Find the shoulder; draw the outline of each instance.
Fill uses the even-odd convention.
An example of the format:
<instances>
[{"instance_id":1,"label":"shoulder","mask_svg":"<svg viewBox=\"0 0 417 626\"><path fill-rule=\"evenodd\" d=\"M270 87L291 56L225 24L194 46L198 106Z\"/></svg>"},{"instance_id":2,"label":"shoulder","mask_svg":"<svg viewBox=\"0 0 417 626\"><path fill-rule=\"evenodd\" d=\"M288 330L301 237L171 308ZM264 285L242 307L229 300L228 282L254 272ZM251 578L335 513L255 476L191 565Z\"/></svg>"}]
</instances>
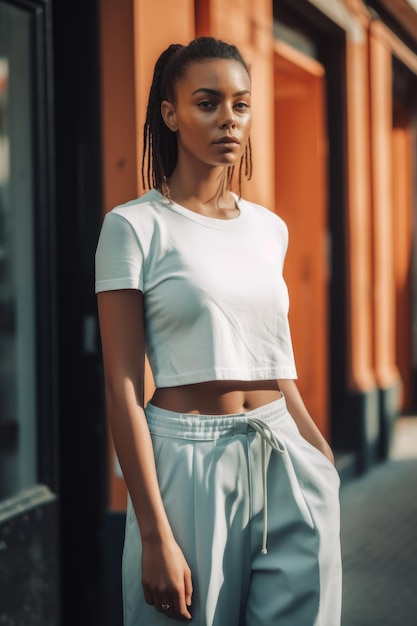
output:
<instances>
[{"instance_id":1,"label":"shoulder","mask_svg":"<svg viewBox=\"0 0 417 626\"><path fill-rule=\"evenodd\" d=\"M279 231L287 237L288 237L288 229L285 221L277 214L269 208L246 199L242 198L237 202L243 203L248 211L250 211L259 223L266 223L270 227Z\"/></svg>"},{"instance_id":2,"label":"shoulder","mask_svg":"<svg viewBox=\"0 0 417 626\"><path fill-rule=\"evenodd\" d=\"M150 258L155 227L159 193L154 190L145 194L139 198L122 204L115 207L105 215L101 228L96 249L96 291L133 288L142 290L144 285L143 278L143 265Z\"/></svg>"},{"instance_id":3,"label":"shoulder","mask_svg":"<svg viewBox=\"0 0 417 626\"><path fill-rule=\"evenodd\" d=\"M117 206L112 209L105 215L124 219L132 224L151 219L159 212L162 205L161 195L154 189L139 197Z\"/></svg>"},{"instance_id":4,"label":"shoulder","mask_svg":"<svg viewBox=\"0 0 417 626\"><path fill-rule=\"evenodd\" d=\"M149 247L152 238L156 228L156 224L160 221L161 216L164 211L164 204L161 196L157 190L152 190L137 198L117 206L112 209L105 215L102 230L110 232L116 237L121 236L124 238L136 239L140 246L145 248Z\"/></svg>"}]
</instances>

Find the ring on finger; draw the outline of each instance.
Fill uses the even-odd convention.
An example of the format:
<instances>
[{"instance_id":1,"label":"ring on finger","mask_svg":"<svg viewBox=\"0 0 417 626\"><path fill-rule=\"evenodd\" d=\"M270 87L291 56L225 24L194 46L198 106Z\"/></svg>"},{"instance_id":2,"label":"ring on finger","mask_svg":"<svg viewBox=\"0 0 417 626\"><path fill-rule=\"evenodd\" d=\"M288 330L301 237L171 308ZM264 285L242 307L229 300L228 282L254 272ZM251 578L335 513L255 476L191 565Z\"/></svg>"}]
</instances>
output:
<instances>
[{"instance_id":1,"label":"ring on finger","mask_svg":"<svg viewBox=\"0 0 417 626\"><path fill-rule=\"evenodd\" d=\"M167 603L163 603L161 606L162 610L166 611L170 609L172 606L172 605Z\"/></svg>"}]
</instances>

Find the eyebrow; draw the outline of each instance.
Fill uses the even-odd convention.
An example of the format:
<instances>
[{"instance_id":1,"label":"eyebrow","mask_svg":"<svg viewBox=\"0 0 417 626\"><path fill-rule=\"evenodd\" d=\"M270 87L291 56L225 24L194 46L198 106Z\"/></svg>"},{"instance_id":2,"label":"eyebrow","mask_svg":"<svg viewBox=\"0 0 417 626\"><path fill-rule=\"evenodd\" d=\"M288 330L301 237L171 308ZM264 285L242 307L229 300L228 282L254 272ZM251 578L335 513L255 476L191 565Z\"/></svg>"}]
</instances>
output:
<instances>
[{"instance_id":1,"label":"eyebrow","mask_svg":"<svg viewBox=\"0 0 417 626\"><path fill-rule=\"evenodd\" d=\"M208 88L199 88L193 92L192 91L192 95L194 95L198 93L203 93L220 97L223 94L220 91ZM237 97L245 95L251 95L250 91L245 89L245 90L240 91L233 94L233 97Z\"/></svg>"}]
</instances>

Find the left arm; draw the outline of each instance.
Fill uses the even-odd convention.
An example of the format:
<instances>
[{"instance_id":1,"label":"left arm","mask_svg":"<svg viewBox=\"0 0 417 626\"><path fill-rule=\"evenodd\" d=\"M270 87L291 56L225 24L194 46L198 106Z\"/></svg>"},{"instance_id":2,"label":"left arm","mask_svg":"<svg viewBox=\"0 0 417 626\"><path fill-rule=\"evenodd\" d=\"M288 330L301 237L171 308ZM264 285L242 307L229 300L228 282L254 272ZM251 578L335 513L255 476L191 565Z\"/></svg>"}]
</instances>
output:
<instances>
[{"instance_id":1,"label":"left arm","mask_svg":"<svg viewBox=\"0 0 417 626\"><path fill-rule=\"evenodd\" d=\"M304 403L294 380L288 379L281 379L278 381L281 392L284 394L288 410L295 422L301 434L306 440L320 451L334 464L334 458L333 453L328 443L323 436L310 415Z\"/></svg>"}]
</instances>

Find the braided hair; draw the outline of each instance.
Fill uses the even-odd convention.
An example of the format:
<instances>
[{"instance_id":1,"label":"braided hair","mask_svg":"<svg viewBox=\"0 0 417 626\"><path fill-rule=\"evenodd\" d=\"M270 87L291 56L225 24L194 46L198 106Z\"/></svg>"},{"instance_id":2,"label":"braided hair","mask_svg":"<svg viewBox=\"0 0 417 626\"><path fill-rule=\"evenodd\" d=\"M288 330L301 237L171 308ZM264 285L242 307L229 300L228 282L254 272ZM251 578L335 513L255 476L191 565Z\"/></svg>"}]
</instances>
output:
<instances>
[{"instance_id":1,"label":"braided hair","mask_svg":"<svg viewBox=\"0 0 417 626\"><path fill-rule=\"evenodd\" d=\"M178 157L178 151L176 134L167 127L161 115L161 104L164 99L175 103L175 88L178 81L185 73L190 64L210 59L235 60L241 64L249 74L249 69L237 47L211 37L200 37L193 40L186 46L179 44L171 44L159 57L155 66L152 84L150 89L143 135L142 179L143 187L148 189L156 188L165 196L169 198L169 191L167 180L175 168ZM249 139L239 165L238 178L239 196L241 192L242 173L249 181L252 174L252 157L251 144ZM227 174L227 186L230 187L234 172L234 166L229 166Z\"/></svg>"}]
</instances>

